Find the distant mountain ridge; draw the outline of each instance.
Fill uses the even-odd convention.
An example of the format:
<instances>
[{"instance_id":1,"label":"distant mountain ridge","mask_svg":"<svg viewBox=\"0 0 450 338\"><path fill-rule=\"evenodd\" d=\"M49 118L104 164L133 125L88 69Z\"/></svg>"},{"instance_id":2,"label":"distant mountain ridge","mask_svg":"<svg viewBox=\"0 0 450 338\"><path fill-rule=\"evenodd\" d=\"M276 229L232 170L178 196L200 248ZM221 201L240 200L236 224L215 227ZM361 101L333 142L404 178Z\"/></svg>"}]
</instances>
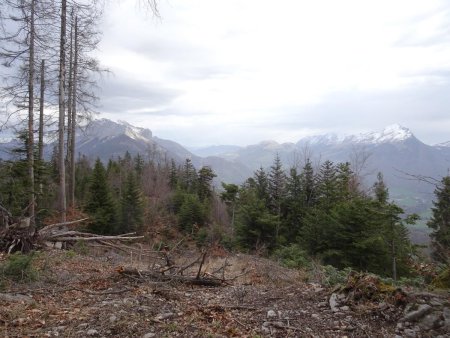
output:
<instances>
[{"instance_id":1,"label":"distant mountain ridge","mask_svg":"<svg viewBox=\"0 0 450 338\"><path fill-rule=\"evenodd\" d=\"M191 159L194 165L198 168L202 166L211 166L218 176L218 180L222 180L228 182L242 182L248 177L249 169L240 163L236 163L220 157L211 156L201 157L194 154L181 145L173 141L159 138L153 135L150 129L134 126L124 121L113 122L113 121L106 119L93 120L84 130L78 130L76 148L78 152L93 159L98 157L105 162L111 158L123 157L126 151L133 155L139 154L145 158L160 162L174 160L181 165L187 158Z\"/></svg>"},{"instance_id":2,"label":"distant mountain ridge","mask_svg":"<svg viewBox=\"0 0 450 338\"><path fill-rule=\"evenodd\" d=\"M270 168L276 155L280 157L286 170L293 165L300 166L306 157L310 157L316 165L326 159L336 162L350 162L367 157L364 170L367 186L371 184L377 172L382 172L390 189L391 196L403 206L410 207L411 211L422 211L429 207L433 194L434 187L414 181L406 173L433 177L438 179L447 174L450 163L450 141L435 145L427 145L417 139L410 130L397 124L389 126L380 131L339 137L335 134L329 134L304 137L295 142L281 143L269 140L244 147L230 145L188 149L174 141L157 138L149 129L135 126L123 121L116 122L106 119L99 119L94 121L84 129L77 132L76 152L94 159L98 157L104 161L124 155L127 150L133 155L140 153L143 157L158 161L174 159L177 163L182 163L189 157L197 168L206 165L211 166L218 176L215 182L241 183L260 167ZM8 159L8 149L18 146L17 139L0 144L0 158ZM46 153L50 156L51 144Z\"/></svg>"},{"instance_id":3,"label":"distant mountain ridge","mask_svg":"<svg viewBox=\"0 0 450 338\"><path fill-rule=\"evenodd\" d=\"M390 189L391 197L411 212L422 212L430 207L433 196L434 186L425 184L414 179L412 175L420 175L432 177L438 179L447 174L450 166L450 141L436 145L427 145L420 141L409 129L398 124L385 127L382 131L363 133L338 137L335 133L303 137L295 143L280 143L273 141L264 141L257 144L239 148L216 155L222 158L245 164L252 172L260 167L269 168L277 154L286 168L295 165L301 165L305 157L310 157L316 164L327 159L337 162L352 162L365 160L363 171L367 187L371 185L377 173L382 172ZM206 147L203 152L208 153Z\"/></svg>"}]
</instances>

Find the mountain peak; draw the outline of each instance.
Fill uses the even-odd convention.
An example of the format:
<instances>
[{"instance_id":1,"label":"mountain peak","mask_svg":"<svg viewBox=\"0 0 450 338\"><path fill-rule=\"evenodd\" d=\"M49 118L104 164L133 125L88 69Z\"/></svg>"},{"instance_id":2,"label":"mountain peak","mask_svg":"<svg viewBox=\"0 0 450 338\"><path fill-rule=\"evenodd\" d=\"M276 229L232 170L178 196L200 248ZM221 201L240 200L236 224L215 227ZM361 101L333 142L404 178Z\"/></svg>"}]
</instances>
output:
<instances>
[{"instance_id":1,"label":"mountain peak","mask_svg":"<svg viewBox=\"0 0 450 338\"><path fill-rule=\"evenodd\" d=\"M381 132L372 132L349 136L345 138L345 142L355 142L365 144L371 144L394 143L401 142L406 140L414 136L408 128L404 127L399 124L394 124L386 126Z\"/></svg>"},{"instance_id":2,"label":"mountain peak","mask_svg":"<svg viewBox=\"0 0 450 338\"><path fill-rule=\"evenodd\" d=\"M125 135L133 139L148 142L152 139L152 134L151 130L144 128L134 126L127 122L119 120L120 121L115 122L105 118L101 118L103 119L98 119L91 122L89 130L91 134L99 139L109 139L121 135Z\"/></svg>"},{"instance_id":3,"label":"mountain peak","mask_svg":"<svg viewBox=\"0 0 450 338\"><path fill-rule=\"evenodd\" d=\"M402 126L399 124L393 124L386 127L385 127L380 136L380 141L386 140L389 141L402 141L413 136L412 132L407 128Z\"/></svg>"}]
</instances>

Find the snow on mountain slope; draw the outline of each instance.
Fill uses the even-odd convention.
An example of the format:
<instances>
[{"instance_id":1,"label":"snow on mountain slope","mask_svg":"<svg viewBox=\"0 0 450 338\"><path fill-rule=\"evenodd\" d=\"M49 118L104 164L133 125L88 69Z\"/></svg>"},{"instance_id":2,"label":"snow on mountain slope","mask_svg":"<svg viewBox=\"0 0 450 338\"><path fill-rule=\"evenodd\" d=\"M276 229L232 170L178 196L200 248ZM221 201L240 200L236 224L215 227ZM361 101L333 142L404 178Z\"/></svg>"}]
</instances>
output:
<instances>
[{"instance_id":1,"label":"snow on mountain slope","mask_svg":"<svg viewBox=\"0 0 450 338\"><path fill-rule=\"evenodd\" d=\"M401 142L406 140L414 136L410 130L398 124L394 124L386 127L383 131L379 132L373 132L356 135L349 136L344 139L344 142L353 142L363 144L375 144L390 143Z\"/></svg>"},{"instance_id":2,"label":"snow on mountain slope","mask_svg":"<svg viewBox=\"0 0 450 338\"><path fill-rule=\"evenodd\" d=\"M373 145L385 143L395 143L404 141L415 136L413 134L409 129L397 124L386 126L381 132L374 132L362 133L355 135L348 135L340 137L333 133L305 137L299 140L298 145L309 143L311 145L334 145L354 143L355 144L371 144Z\"/></svg>"},{"instance_id":3,"label":"snow on mountain slope","mask_svg":"<svg viewBox=\"0 0 450 338\"><path fill-rule=\"evenodd\" d=\"M148 129L133 126L125 121L119 121L116 123L110 120L106 119L100 119L94 121L87 127L85 131L79 131L76 139L82 139L93 138L97 139L101 141L105 141L116 137L120 135L125 135L134 140L140 140L146 142L150 142L152 138L152 132Z\"/></svg>"},{"instance_id":4,"label":"snow on mountain slope","mask_svg":"<svg viewBox=\"0 0 450 338\"><path fill-rule=\"evenodd\" d=\"M444 142L434 145L434 147L441 148L450 148L450 141L446 141L448 142Z\"/></svg>"}]
</instances>

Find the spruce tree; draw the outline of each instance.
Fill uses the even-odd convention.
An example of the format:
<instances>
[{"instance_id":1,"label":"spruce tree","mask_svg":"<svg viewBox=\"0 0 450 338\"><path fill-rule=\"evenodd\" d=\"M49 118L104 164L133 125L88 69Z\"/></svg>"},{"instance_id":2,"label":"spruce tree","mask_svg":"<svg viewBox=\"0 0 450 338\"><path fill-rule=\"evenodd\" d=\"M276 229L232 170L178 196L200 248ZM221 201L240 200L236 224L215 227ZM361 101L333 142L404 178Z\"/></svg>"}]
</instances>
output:
<instances>
[{"instance_id":1,"label":"spruce tree","mask_svg":"<svg viewBox=\"0 0 450 338\"><path fill-rule=\"evenodd\" d=\"M303 168L301 175L301 181L303 194L303 198L306 206L311 207L316 203L317 199L317 188L315 175L313 167L311 162L309 158L308 158Z\"/></svg>"},{"instance_id":2,"label":"spruce tree","mask_svg":"<svg viewBox=\"0 0 450 338\"><path fill-rule=\"evenodd\" d=\"M332 207L335 202L337 202L338 197L337 170L333 162L328 160L321 165L318 176L318 187L317 185L318 193L318 199L319 203L321 203L323 207L328 209Z\"/></svg>"},{"instance_id":3,"label":"spruce tree","mask_svg":"<svg viewBox=\"0 0 450 338\"><path fill-rule=\"evenodd\" d=\"M194 226L194 225L201 226L206 222L206 214L204 206L201 202L196 194L189 194L183 193L183 200L178 213L178 219L179 225L182 229L186 231L191 232Z\"/></svg>"},{"instance_id":4,"label":"spruce tree","mask_svg":"<svg viewBox=\"0 0 450 338\"><path fill-rule=\"evenodd\" d=\"M197 181L198 177L197 172L195 168L190 159L186 159L184 165L182 169L181 183L181 187L187 192L192 193L194 193L197 187Z\"/></svg>"},{"instance_id":5,"label":"spruce tree","mask_svg":"<svg viewBox=\"0 0 450 338\"><path fill-rule=\"evenodd\" d=\"M250 249L258 249L262 248L273 249L276 244L276 237L277 217L269 212L266 206L265 201L259 198L257 190L250 188L245 189L241 189L239 200L240 207L237 213L236 222L237 235L238 241L242 247Z\"/></svg>"},{"instance_id":6,"label":"spruce tree","mask_svg":"<svg viewBox=\"0 0 450 338\"><path fill-rule=\"evenodd\" d=\"M431 237L433 241L432 246L433 244L434 256L439 260L448 263L450 254L450 175L442 178L440 185L435 190L435 200L433 203L432 216L427 224L432 230Z\"/></svg>"},{"instance_id":7,"label":"spruce tree","mask_svg":"<svg viewBox=\"0 0 450 338\"><path fill-rule=\"evenodd\" d=\"M266 206L269 206L269 185L268 178L267 174L262 166L254 173L254 177L252 183L255 185L257 196L259 199L263 200Z\"/></svg>"},{"instance_id":8,"label":"spruce tree","mask_svg":"<svg viewBox=\"0 0 450 338\"><path fill-rule=\"evenodd\" d=\"M175 190L177 188L179 179L178 174L178 169L174 160L172 158L169 174L169 187L173 190Z\"/></svg>"},{"instance_id":9,"label":"spruce tree","mask_svg":"<svg viewBox=\"0 0 450 338\"><path fill-rule=\"evenodd\" d=\"M238 186L234 184L227 184L223 182L222 181L222 186L224 190L220 195L222 201L223 201L229 206L231 206L231 225L232 229L234 229L235 217L236 203L238 199L239 190L239 186Z\"/></svg>"},{"instance_id":10,"label":"spruce tree","mask_svg":"<svg viewBox=\"0 0 450 338\"><path fill-rule=\"evenodd\" d=\"M123 233L133 232L139 230L142 226L144 221L143 217L144 213L143 197L138 185L136 177L134 173L130 172L127 177L125 184L124 190L121 201L121 224L119 225L118 232Z\"/></svg>"},{"instance_id":11,"label":"spruce tree","mask_svg":"<svg viewBox=\"0 0 450 338\"><path fill-rule=\"evenodd\" d=\"M274 162L270 169L268 177L269 206L272 214L276 215L277 219L276 230L275 237L277 242L283 241L286 239L281 237L282 223L281 217L282 211L282 203L284 202L286 185L286 176L283 170L282 164L280 158L277 153Z\"/></svg>"},{"instance_id":12,"label":"spruce tree","mask_svg":"<svg viewBox=\"0 0 450 338\"><path fill-rule=\"evenodd\" d=\"M303 220L304 215L306 211L306 206L304 192L302 184L302 175L298 173L296 168L290 168L290 174L287 178L286 186L285 209L285 221L287 225L287 238L292 242L297 236L302 226Z\"/></svg>"},{"instance_id":13,"label":"spruce tree","mask_svg":"<svg viewBox=\"0 0 450 338\"><path fill-rule=\"evenodd\" d=\"M377 175L377 180L374 184L373 186L373 190L375 197L375 198L379 203L384 204L388 202L389 192L389 191L385 183L383 177L383 175L380 171Z\"/></svg>"},{"instance_id":14,"label":"spruce tree","mask_svg":"<svg viewBox=\"0 0 450 338\"><path fill-rule=\"evenodd\" d=\"M216 175L213 171L209 166L204 166L198 171L197 192L198 195L200 200L203 201L206 199L209 199L212 195L212 182L214 178Z\"/></svg>"},{"instance_id":15,"label":"spruce tree","mask_svg":"<svg viewBox=\"0 0 450 338\"><path fill-rule=\"evenodd\" d=\"M106 179L106 171L101 161L97 157L90 181L89 193L89 197L84 210L90 215L90 230L99 234L111 234L115 232L116 228L116 222L117 218L116 213L116 208L110 192L110 189Z\"/></svg>"}]
</instances>

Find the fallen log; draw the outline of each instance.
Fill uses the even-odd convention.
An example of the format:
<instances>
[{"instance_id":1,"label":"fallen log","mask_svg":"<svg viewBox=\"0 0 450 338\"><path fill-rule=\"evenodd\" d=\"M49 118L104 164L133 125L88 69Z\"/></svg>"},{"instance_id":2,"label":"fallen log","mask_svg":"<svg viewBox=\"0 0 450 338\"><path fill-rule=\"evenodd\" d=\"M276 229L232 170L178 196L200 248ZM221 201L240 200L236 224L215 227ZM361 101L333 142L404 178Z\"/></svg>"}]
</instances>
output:
<instances>
[{"instance_id":1,"label":"fallen log","mask_svg":"<svg viewBox=\"0 0 450 338\"><path fill-rule=\"evenodd\" d=\"M123 241L139 239L143 239L145 237L143 236L121 237L119 236L97 236L93 234L94 235L90 237L76 236L68 236L64 234L60 234L62 235L51 237L51 241L61 242L80 241L101 241L108 240Z\"/></svg>"},{"instance_id":2,"label":"fallen log","mask_svg":"<svg viewBox=\"0 0 450 338\"><path fill-rule=\"evenodd\" d=\"M152 281L163 282L174 282L183 284L205 286L210 286L215 287L222 286L224 282L223 280L212 278L200 278L187 276L173 275L165 275L152 271L142 271L135 268L127 268L121 267L116 270L121 274L127 276L137 277L141 279L147 279Z\"/></svg>"},{"instance_id":3,"label":"fallen log","mask_svg":"<svg viewBox=\"0 0 450 338\"><path fill-rule=\"evenodd\" d=\"M77 224L85 221L89 219L88 218L84 218L82 219L71 221L66 222L51 224L46 226L39 230L38 233L42 236L51 230L62 227Z\"/></svg>"}]
</instances>

